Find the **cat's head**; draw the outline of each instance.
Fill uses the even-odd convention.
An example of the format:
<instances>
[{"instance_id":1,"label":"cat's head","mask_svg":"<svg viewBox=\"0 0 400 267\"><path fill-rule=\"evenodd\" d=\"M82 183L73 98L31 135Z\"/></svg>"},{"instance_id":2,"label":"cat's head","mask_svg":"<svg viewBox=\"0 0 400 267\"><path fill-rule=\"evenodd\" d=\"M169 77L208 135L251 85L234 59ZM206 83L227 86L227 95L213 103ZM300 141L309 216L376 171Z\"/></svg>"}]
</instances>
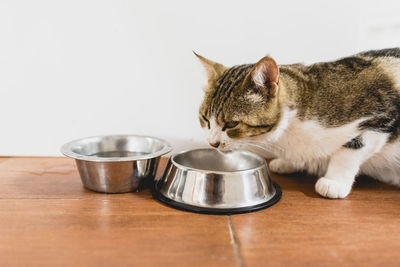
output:
<instances>
[{"instance_id":1,"label":"cat's head","mask_svg":"<svg viewBox=\"0 0 400 267\"><path fill-rule=\"evenodd\" d=\"M228 147L236 142L263 135L267 135L275 129L280 119L280 105L278 100L279 82L279 69L275 61L269 57L265 57L255 64L239 65L229 68L196 54L205 68L208 76L208 84L204 89L205 95L199 111L199 118L201 126L208 131L208 141L211 146L222 148Z\"/></svg>"}]
</instances>

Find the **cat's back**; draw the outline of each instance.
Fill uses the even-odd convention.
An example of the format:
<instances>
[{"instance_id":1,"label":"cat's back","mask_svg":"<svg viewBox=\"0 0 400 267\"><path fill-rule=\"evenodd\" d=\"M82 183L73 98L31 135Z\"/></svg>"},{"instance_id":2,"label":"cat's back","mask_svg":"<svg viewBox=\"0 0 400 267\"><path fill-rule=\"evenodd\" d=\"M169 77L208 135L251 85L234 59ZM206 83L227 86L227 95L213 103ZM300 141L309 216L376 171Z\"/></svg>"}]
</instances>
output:
<instances>
[{"instance_id":1,"label":"cat's back","mask_svg":"<svg viewBox=\"0 0 400 267\"><path fill-rule=\"evenodd\" d=\"M360 82L356 79L366 79L371 80L375 79L380 75L385 75L399 71L400 59L400 48L388 48L390 49L372 50L363 52L333 61L315 63L307 66L302 64L281 65L280 70L282 74L290 77L295 81L300 81L311 89L328 87L335 85L338 87L344 86L349 90L358 88L357 87L349 88L348 83L351 82Z\"/></svg>"},{"instance_id":2,"label":"cat's back","mask_svg":"<svg viewBox=\"0 0 400 267\"><path fill-rule=\"evenodd\" d=\"M399 58L400 60L400 48L388 48L386 49L376 50L372 50L364 52L359 53L358 55L366 57L377 58L385 57L386 58L390 57L395 58Z\"/></svg>"},{"instance_id":3,"label":"cat's back","mask_svg":"<svg viewBox=\"0 0 400 267\"><path fill-rule=\"evenodd\" d=\"M339 59L335 61L318 63L308 66L303 69L305 77L307 77L307 89L314 91L319 90L321 94L327 95L331 95L335 97L346 95L348 99L354 100L366 97L372 93L377 92L384 94L391 93L400 91L400 48L389 48L391 49L372 50Z\"/></svg>"},{"instance_id":4,"label":"cat's back","mask_svg":"<svg viewBox=\"0 0 400 267\"><path fill-rule=\"evenodd\" d=\"M348 89L356 89L358 87L348 88L348 82L360 82L358 79L374 80L380 76L389 74L400 69L391 69L398 67L400 63L400 48L388 48L390 49L372 50L360 53L333 61L316 63L308 66L306 66L299 64L282 66L283 72L296 70L302 72L306 81L323 87L327 86L331 86L336 83L336 87L344 86Z\"/></svg>"},{"instance_id":5,"label":"cat's back","mask_svg":"<svg viewBox=\"0 0 400 267\"><path fill-rule=\"evenodd\" d=\"M298 114L300 118L317 120L327 126L339 126L364 117L369 117L378 113L385 117L390 115L381 113L389 111L397 113L400 100L400 48L391 48L389 49L367 51L334 61L317 63L308 66L300 64L279 66L283 77L289 82L288 88L294 93L298 108Z\"/></svg>"}]
</instances>

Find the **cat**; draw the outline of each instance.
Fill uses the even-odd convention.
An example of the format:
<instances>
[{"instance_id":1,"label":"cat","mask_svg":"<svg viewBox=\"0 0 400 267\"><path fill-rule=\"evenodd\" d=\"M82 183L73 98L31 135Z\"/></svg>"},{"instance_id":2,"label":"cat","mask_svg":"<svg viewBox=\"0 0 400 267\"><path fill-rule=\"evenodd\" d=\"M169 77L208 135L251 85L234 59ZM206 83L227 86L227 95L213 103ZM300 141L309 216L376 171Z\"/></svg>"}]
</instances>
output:
<instances>
[{"instance_id":1,"label":"cat","mask_svg":"<svg viewBox=\"0 0 400 267\"><path fill-rule=\"evenodd\" d=\"M305 171L319 177L315 185L316 192L326 198L345 198L350 192L357 175L364 174L394 185L400 185L400 47L380 50L372 50L330 62L324 62L307 65L302 64L278 65L273 58L266 56L254 64L237 65L229 68L205 58L195 53L205 67L209 81L204 90L205 94L199 110L200 125L207 130L209 145L221 149L233 149L245 144L261 147L277 156L268 165L272 172L283 174Z\"/></svg>"}]
</instances>

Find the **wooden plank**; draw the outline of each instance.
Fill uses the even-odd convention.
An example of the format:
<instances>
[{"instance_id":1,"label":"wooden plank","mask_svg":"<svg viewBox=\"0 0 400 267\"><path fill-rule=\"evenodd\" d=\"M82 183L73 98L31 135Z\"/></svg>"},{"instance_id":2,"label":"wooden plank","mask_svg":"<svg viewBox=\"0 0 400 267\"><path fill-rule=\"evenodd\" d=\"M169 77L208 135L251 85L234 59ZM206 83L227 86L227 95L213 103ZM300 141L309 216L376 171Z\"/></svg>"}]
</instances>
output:
<instances>
[{"instance_id":1,"label":"wooden plank","mask_svg":"<svg viewBox=\"0 0 400 267\"><path fill-rule=\"evenodd\" d=\"M249 214L232 216L233 230L239 242L240 253L246 266L259 266L261 262L271 266L400 266L400 261L400 199L400 193L398 188L383 184L366 177L361 177L349 197L343 200L330 200L319 197L314 191L315 178L309 177L285 177L273 175L273 179L277 181L283 188L283 197L277 205L263 211Z\"/></svg>"},{"instance_id":2,"label":"wooden plank","mask_svg":"<svg viewBox=\"0 0 400 267\"><path fill-rule=\"evenodd\" d=\"M132 202L135 199L121 198L111 198L107 200L93 199L36 199L0 200L0 266L137 266L174 266L178 263L184 266L196 265L205 266L238 266L232 246L226 216L206 216L180 212L167 208L152 200L142 207Z\"/></svg>"},{"instance_id":3,"label":"wooden plank","mask_svg":"<svg viewBox=\"0 0 400 267\"><path fill-rule=\"evenodd\" d=\"M74 160L68 158L48 157L13 157L0 164L0 184L2 191L0 194L0 198L53 198L70 198L74 199L79 198L103 198L105 194L99 194L86 189L82 185ZM161 176L166 164L166 159L162 159L156 175ZM118 194L117 198L131 197L130 194Z\"/></svg>"},{"instance_id":4,"label":"wooden plank","mask_svg":"<svg viewBox=\"0 0 400 267\"><path fill-rule=\"evenodd\" d=\"M0 165L0 260L0 266L14 265L21 266L53 266L57 265L72 266L125 266L129 265L144 266L172 266L178 262L185 265L224 266L235 266L238 262L233 248L226 216L207 216L181 212L165 206L154 200L148 190L136 193L118 194L104 194L92 192L83 188L73 160L65 158L11 158ZM163 159L160 164L158 175L161 175L167 160Z\"/></svg>"},{"instance_id":5,"label":"wooden plank","mask_svg":"<svg viewBox=\"0 0 400 267\"><path fill-rule=\"evenodd\" d=\"M8 157L0 157L0 164L8 160L10 158Z\"/></svg>"},{"instance_id":6,"label":"wooden plank","mask_svg":"<svg viewBox=\"0 0 400 267\"><path fill-rule=\"evenodd\" d=\"M278 204L266 210L253 213L231 216L231 224L226 216L213 216L193 214L172 209L153 200L148 190L136 193L122 194L101 194L92 192L83 188L73 160L65 158L10 158L0 161L0 266L52 266L56 265L107 266L111 265L166 266L174 265L219 266L238 266L241 258L246 266L285 266L289 265L304 266L364 265L375 266L394 266L400 263L400 211L400 198L399 189L367 178L360 179L350 196L344 200L331 200L320 198L314 191L315 177L294 177L272 176L283 187L283 198ZM160 165L158 176L162 173L166 162L164 158ZM234 236L230 237L231 230Z\"/></svg>"}]
</instances>

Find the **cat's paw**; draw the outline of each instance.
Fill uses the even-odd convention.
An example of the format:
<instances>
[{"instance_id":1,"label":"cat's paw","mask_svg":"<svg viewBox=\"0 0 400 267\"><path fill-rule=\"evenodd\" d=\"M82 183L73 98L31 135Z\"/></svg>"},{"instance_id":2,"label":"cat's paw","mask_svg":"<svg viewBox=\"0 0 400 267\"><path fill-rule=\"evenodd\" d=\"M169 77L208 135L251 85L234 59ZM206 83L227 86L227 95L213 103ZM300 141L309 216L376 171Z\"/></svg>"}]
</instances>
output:
<instances>
[{"instance_id":1,"label":"cat's paw","mask_svg":"<svg viewBox=\"0 0 400 267\"><path fill-rule=\"evenodd\" d=\"M280 174L287 174L294 173L300 170L294 167L291 163L279 158L276 159L272 160L269 164L269 168L272 172Z\"/></svg>"},{"instance_id":2,"label":"cat's paw","mask_svg":"<svg viewBox=\"0 0 400 267\"><path fill-rule=\"evenodd\" d=\"M317 193L324 197L331 198L344 198L350 193L352 186L351 184L349 185L345 183L337 181L333 179L323 177L319 179L315 185L315 189Z\"/></svg>"}]
</instances>

